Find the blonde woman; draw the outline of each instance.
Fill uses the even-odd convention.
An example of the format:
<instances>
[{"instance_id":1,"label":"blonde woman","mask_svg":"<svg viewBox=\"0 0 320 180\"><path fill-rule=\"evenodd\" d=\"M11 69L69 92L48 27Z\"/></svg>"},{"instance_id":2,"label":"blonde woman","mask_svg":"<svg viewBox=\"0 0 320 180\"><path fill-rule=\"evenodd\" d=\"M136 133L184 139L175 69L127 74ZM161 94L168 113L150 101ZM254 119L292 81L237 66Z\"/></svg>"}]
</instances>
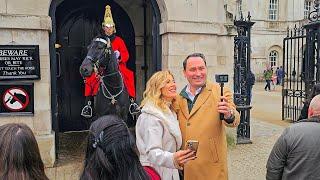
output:
<instances>
[{"instance_id":1,"label":"blonde woman","mask_svg":"<svg viewBox=\"0 0 320 180\"><path fill-rule=\"evenodd\" d=\"M172 103L176 96L176 86L173 75L168 71L159 71L152 76L147 83L146 89L143 95L144 98L141 104L142 108L142 112L137 121L136 128L136 142L140 155L140 161L145 168L153 169L160 175L161 179L166 180L168 179L179 180L179 176L178 169L182 169L184 164L188 161L196 158L193 151L189 150L180 150L182 143L182 138L176 114L172 109Z\"/></svg>"}]
</instances>

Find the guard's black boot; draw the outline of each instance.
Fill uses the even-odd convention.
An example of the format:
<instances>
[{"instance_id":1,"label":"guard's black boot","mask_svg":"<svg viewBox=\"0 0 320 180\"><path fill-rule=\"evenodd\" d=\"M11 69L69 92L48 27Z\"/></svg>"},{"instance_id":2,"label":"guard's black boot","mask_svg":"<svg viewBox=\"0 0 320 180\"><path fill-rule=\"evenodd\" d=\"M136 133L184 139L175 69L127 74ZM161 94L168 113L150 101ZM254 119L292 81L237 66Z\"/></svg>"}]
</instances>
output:
<instances>
[{"instance_id":1,"label":"guard's black boot","mask_svg":"<svg viewBox=\"0 0 320 180\"><path fill-rule=\"evenodd\" d=\"M91 101L89 100L87 105L83 107L82 112L81 110L81 115L86 118L91 118L93 113L91 105Z\"/></svg>"}]
</instances>

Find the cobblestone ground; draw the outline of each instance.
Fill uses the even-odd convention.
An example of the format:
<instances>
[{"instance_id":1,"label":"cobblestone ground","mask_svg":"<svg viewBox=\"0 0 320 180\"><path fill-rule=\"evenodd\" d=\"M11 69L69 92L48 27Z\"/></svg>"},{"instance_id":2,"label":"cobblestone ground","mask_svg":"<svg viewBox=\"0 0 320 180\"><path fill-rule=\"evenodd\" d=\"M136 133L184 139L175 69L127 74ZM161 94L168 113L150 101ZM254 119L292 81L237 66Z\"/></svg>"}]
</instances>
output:
<instances>
[{"instance_id":1,"label":"cobblestone ground","mask_svg":"<svg viewBox=\"0 0 320 180\"><path fill-rule=\"evenodd\" d=\"M55 167L51 168L46 168L45 170L46 174L50 180L78 180L83 166L83 161L85 153L86 144L86 140L88 133L86 132L73 132L69 133L60 133L59 135L59 139L58 158L56 161Z\"/></svg>"},{"instance_id":2,"label":"cobblestone ground","mask_svg":"<svg viewBox=\"0 0 320 180\"><path fill-rule=\"evenodd\" d=\"M233 148L229 148L228 155L229 177L230 180L261 180L265 179L266 167L266 163L271 150L275 142L284 129L284 127L253 119L251 122L251 136L252 144L245 144L237 145Z\"/></svg>"},{"instance_id":3,"label":"cobblestone ground","mask_svg":"<svg viewBox=\"0 0 320 180\"><path fill-rule=\"evenodd\" d=\"M253 98L251 114L251 136L252 144L246 144L238 145L228 150L229 179L232 180L264 180L266 172L266 163L272 148L274 144L277 139L281 134L284 128L290 125L290 123L285 121L281 121L281 97L282 99L281 92L282 86L277 86L271 91L264 91L265 82L261 83L256 83L253 89Z\"/></svg>"}]
</instances>

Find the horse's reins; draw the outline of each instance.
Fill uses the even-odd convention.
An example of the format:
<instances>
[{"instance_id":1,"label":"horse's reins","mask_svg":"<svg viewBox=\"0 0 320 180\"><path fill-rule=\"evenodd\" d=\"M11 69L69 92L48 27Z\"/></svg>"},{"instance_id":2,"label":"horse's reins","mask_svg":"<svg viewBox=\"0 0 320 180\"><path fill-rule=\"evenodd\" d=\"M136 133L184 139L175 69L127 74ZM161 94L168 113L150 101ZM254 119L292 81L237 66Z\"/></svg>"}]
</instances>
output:
<instances>
[{"instance_id":1,"label":"horse's reins","mask_svg":"<svg viewBox=\"0 0 320 180\"><path fill-rule=\"evenodd\" d=\"M99 71L99 58L97 61L93 63L94 65L94 69L100 76L100 80L102 88L102 92L105 98L110 99L112 104L115 104L117 100L115 98L117 97L123 92L124 88L123 76L122 75L119 71L113 72L102 76ZM121 78L121 90L117 94L113 95L108 89L103 80L104 76L105 77L116 75L116 74L120 74ZM136 114L137 116L138 111L134 113L132 109L139 109L139 105L137 103L136 104L132 98L130 101L129 112L132 116L133 118ZM110 41L100 38L97 38L93 41L96 41L104 43L107 47L110 46ZM88 56L87 54L86 58L88 58L92 63L94 60L95 59L91 56ZM105 89L110 96L109 96L105 93L104 89ZM109 65L111 61L109 61L108 64ZM110 50L109 53L110 55ZM115 87L118 88L120 87Z\"/></svg>"},{"instance_id":2,"label":"horse's reins","mask_svg":"<svg viewBox=\"0 0 320 180\"><path fill-rule=\"evenodd\" d=\"M116 101L116 97L117 97L123 92L124 86L122 74L118 71L102 76L101 76L100 80L102 88L102 92L105 98L110 99L112 104L115 104L117 100ZM104 77L116 75L117 74L119 74L121 77L121 89L117 94L113 95L108 89L105 84L103 80ZM104 43L106 46L106 47L110 46L110 41L108 41L104 39L101 38L97 38L93 41L96 41ZM94 64L95 68L98 69L98 61L95 63ZM88 60L89 58L92 63L93 59L91 56L87 56ZM109 96L105 93L104 88L109 95ZM111 62L110 60L109 63Z\"/></svg>"}]
</instances>

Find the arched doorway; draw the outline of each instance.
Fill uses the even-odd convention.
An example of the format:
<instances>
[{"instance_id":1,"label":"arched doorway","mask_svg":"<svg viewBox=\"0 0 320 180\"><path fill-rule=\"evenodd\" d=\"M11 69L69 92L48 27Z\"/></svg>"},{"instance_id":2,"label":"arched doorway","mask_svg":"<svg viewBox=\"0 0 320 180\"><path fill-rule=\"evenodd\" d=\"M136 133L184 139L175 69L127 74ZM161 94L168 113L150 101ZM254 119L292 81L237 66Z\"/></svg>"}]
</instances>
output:
<instances>
[{"instance_id":1,"label":"arched doorway","mask_svg":"<svg viewBox=\"0 0 320 180\"><path fill-rule=\"evenodd\" d=\"M134 71L138 80L136 86L141 88L137 90L137 95L141 97L147 78L155 71L160 69L161 65L161 46L159 32L160 15L159 10L155 1L143 1L129 2L142 10L143 18L139 19L131 15L133 10L127 7L125 1L95 0L53 0L50 9L50 13L53 23L53 30L50 36L51 77L52 97L52 110L53 128L56 132L75 131L83 130L87 129L89 125L86 119L80 116L81 109L86 101L83 95L83 81L79 73L79 67L87 51L86 47L94 37L98 34L104 14L105 7L107 4L111 6L113 16L117 30L117 34L123 38L130 54L130 58L127 67ZM54 44L58 44L55 49Z\"/></svg>"}]
</instances>

